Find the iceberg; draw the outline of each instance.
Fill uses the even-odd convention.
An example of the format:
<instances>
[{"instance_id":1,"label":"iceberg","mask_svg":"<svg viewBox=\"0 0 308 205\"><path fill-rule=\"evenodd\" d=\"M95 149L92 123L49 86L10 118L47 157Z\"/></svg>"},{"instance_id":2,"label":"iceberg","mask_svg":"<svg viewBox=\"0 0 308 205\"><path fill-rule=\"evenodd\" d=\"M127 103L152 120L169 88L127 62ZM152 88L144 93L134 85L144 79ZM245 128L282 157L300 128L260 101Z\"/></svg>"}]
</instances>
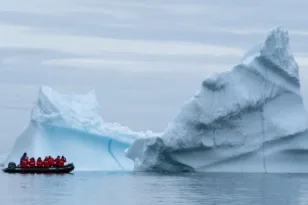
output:
<instances>
[{"instance_id":1,"label":"iceberg","mask_svg":"<svg viewBox=\"0 0 308 205\"><path fill-rule=\"evenodd\" d=\"M104 122L99 113L100 109L96 99L96 95L93 90L85 94L61 94L49 87L42 85L39 90L38 98L31 112L31 119L27 127L17 138L11 151L5 159L4 166L12 161L18 163L23 153L27 152L28 156L39 157L63 155L67 158L68 162L74 162L76 171L133 171L133 162L125 156L125 151L135 139L158 135L150 131L144 132L135 132L116 123L108 123Z\"/></svg>"},{"instance_id":2,"label":"iceberg","mask_svg":"<svg viewBox=\"0 0 308 205\"><path fill-rule=\"evenodd\" d=\"M136 139L127 151L126 156L134 161L134 171L159 171L176 172L185 171L210 172L308 172L308 121L301 94L298 67L290 48L288 31L279 26L270 31L264 41L246 53L240 63L228 71L221 73L216 73L206 78L202 83L201 87L192 98L185 103L179 113L160 136Z\"/></svg>"}]
</instances>

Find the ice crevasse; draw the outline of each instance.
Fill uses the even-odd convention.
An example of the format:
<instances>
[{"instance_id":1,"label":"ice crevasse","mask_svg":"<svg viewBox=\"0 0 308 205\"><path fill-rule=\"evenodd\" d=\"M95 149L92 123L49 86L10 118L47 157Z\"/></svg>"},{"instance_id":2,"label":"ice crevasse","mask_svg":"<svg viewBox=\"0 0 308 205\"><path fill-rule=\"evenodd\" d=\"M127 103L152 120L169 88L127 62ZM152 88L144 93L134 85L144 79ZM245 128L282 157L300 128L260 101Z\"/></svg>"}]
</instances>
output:
<instances>
[{"instance_id":1,"label":"ice crevasse","mask_svg":"<svg viewBox=\"0 0 308 205\"><path fill-rule=\"evenodd\" d=\"M27 152L28 156L39 157L65 155L69 162L75 163L75 171L133 171L133 161L125 156L125 151L135 139L153 136L157 136L157 134L150 132L135 132L116 123L108 123L104 122L99 113L99 106L97 102L95 92L91 91L85 94L62 94L47 86L42 85L39 90L37 101L31 111L31 119L25 130L18 136L12 149L4 161L4 167L11 161L18 163L23 153Z\"/></svg>"},{"instance_id":2,"label":"ice crevasse","mask_svg":"<svg viewBox=\"0 0 308 205\"><path fill-rule=\"evenodd\" d=\"M308 119L301 95L298 66L290 49L288 31L279 26L270 31L263 42L253 49L248 51L241 62L228 71L211 75L203 81L201 87L192 98L185 103L179 113L167 127L161 136L136 139L127 151L127 156L134 161L134 170L145 171L170 171L174 172L183 171L216 172L308 172Z\"/></svg>"}]
</instances>

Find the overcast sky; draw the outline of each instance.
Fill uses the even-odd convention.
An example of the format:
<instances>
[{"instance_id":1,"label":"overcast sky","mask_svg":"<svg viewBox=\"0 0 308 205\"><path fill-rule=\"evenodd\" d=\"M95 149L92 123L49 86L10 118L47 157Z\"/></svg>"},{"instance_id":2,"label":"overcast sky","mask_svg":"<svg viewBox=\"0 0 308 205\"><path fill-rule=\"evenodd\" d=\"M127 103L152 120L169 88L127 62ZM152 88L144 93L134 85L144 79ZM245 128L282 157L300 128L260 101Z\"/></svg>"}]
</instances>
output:
<instances>
[{"instance_id":1,"label":"overcast sky","mask_svg":"<svg viewBox=\"0 0 308 205\"><path fill-rule=\"evenodd\" d=\"M222 0L209 1L203 0L157 0L153 1L109 0L58 0L48 1L34 0L22 1L11 0L1 2L0 11L0 98L1 133L0 142L0 154L8 151L17 136L28 123L31 107L35 101L40 83L47 85L61 92L83 93L95 88L103 119L108 122L117 122L136 131L149 130L161 132L179 111L184 102L190 98L199 88L203 79L209 74L230 69L239 62L246 51L264 39L268 31L277 25L281 25L289 30L291 47L300 67L301 87L305 102L308 105L308 40L307 15L308 1L278 0L249 1L243 0L228 1Z\"/></svg>"}]
</instances>

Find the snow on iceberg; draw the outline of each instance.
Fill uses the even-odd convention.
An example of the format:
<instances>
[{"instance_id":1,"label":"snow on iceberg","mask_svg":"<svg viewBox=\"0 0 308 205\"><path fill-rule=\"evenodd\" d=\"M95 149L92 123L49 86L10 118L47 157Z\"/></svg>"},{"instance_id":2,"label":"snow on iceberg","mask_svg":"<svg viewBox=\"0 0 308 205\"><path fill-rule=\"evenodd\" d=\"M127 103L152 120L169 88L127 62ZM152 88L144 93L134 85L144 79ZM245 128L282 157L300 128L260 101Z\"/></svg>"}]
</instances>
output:
<instances>
[{"instance_id":1,"label":"snow on iceberg","mask_svg":"<svg viewBox=\"0 0 308 205\"><path fill-rule=\"evenodd\" d=\"M203 81L201 88L193 97L186 102L181 111L165 130L161 137L153 137L146 139L136 139L127 152L127 156L136 162L133 169L143 171L195 171L208 172L212 171L233 172L308 172L308 121L300 91L298 67L290 50L288 32L280 27L275 27L268 35L264 42L247 53L242 61L231 70L226 72L212 75Z\"/></svg>"},{"instance_id":2,"label":"snow on iceberg","mask_svg":"<svg viewBox=\"0 0 308 205\"><path fill-rule=\"evenodd\" d=\"M27 152L29 156L42 157L49 155L55 156L60 155L65 155L69 161L74 163L77 171L84 170L88 170L92 171L97 170L116 171L120 170L129 171L133 170L133 162L129 159L125 157L125 151L135 139L155 135L151 132L134 132L127 128L115 123L105 123L99 114L99 106L96 100L96 96L94 90L84 95L68 94L61 94L47 86L41 86L39 90L38 99L31 113L31 120L28 126L17 139L11 151L5 161L5 165L11 161L18 162L23 153Z\"/></svg>"}]
</instances>

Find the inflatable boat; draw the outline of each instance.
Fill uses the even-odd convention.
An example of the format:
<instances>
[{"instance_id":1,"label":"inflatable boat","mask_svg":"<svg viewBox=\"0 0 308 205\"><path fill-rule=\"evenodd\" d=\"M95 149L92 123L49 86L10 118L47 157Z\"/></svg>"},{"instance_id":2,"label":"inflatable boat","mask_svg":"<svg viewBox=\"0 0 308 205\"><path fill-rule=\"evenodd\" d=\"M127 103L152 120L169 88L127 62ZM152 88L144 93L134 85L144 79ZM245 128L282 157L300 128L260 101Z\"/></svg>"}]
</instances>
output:
<instances>
[{"instance_id":1,"label":"inflatable boat","mask_svg":"<svg viewBox=\"0 0 308 205\"><path fill-rule=\"evenodd\" d=\"M7 168L1 170L7 173L68 173L74 170L74 164L72 163L68 164L63 167L52 167L48 168L40 167L27 167L25 168L17 167L15 163L11 162L10 162Z\"/></svg>"}]
</instances>

